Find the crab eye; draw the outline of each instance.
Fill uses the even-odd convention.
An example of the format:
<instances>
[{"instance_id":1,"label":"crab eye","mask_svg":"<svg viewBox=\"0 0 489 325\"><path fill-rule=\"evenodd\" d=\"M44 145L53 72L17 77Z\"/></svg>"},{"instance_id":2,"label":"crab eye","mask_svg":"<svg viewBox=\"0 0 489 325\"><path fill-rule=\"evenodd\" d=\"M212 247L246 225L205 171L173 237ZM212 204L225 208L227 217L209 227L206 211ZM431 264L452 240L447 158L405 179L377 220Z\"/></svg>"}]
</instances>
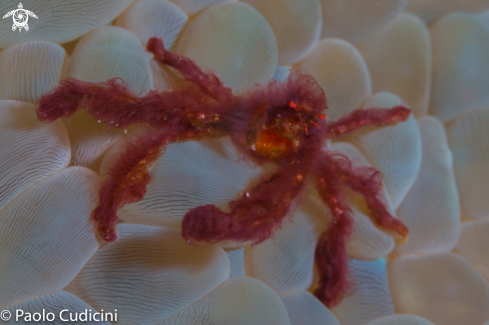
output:
<instances>
[{"instance_id":1,"label":"crab eye","mask_svg":"<svg viewBox=\"0 0 489 325\"><path fill-rule=\"evenodd\" d=\"M300 106L299 106L292 101L290 101L289 105L290 107L295 109L296 111L300 110Z\"/></svg>"}]
</instances>

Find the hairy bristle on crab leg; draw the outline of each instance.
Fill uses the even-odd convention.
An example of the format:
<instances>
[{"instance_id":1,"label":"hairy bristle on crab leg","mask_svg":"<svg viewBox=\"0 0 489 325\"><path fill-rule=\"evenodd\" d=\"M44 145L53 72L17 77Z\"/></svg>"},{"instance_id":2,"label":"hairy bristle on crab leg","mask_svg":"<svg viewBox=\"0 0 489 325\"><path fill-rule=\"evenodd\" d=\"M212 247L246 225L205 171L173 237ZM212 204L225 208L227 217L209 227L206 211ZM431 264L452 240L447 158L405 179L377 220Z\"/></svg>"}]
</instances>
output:
<instances>
[{"instance_id":1,"label":"hairy bristle on crab leg","mask_svg":"<svg viewBox=\"0 0 489 325\"><path fill-rule=\"evenodd\" d=\"M123 205L142 200L151 177L149 169L170 143L230 136L234 144L245 157L257 164L274 163L278 169L272 174L264 177L262 182L229 204L230 212L226 213L214 205L200 206L189 211L184 217L182 224L182 234L186 239L214 243L228 241L259 243L271 237L298 204L307 180L313 180L322 199L332 213L332 222L318 242L315 258L320 277L317 295L328 307L339 302L348 289L346 243L352 231L353 222L350 209L343 199L342 186L348 187L364 196L372 217L380 227L393 230L403 237L407 236L407 228L390 214L380 196L382 185L382 174L372 168L354 168L346 157L326 150L324 140L347 134L365 126L384 126L407 120L410 109L400 106L389 109L374 108L353 111L336 122L327 122L324 112L327 108L325 93L313 78L295 71L283 82L273 81L266 85L257 85L245 95L236 96L211 72L205 72L190 59L171 53L164 48L162 40L154 37L148 41L147 49L164 64L177 69L186 81L179 89L165 92L151 91L141 95L131 92L121 79L113 79L100 83L83 82L75 79L62 80L59 86L39 99L36 109L39 120L50 122L62 117L69 117L82 108L101 122L117 128L125 128L133 124L146 125L145 130L132 136L119 160L111 167L99 193L99 205L91 215L97 223L99 232L106 241L117 240L116 230L117 212Z\"/></svg>"}]
</instances>

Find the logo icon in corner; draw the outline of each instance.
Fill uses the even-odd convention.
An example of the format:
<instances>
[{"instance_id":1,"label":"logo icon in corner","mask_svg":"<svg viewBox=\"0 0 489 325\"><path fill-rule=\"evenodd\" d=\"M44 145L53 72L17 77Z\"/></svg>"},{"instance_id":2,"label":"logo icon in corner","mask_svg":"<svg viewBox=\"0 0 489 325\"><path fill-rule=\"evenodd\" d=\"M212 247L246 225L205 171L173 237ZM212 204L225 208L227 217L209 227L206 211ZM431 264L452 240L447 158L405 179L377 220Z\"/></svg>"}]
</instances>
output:
<instances>
[{"instance_id":1,"label":"logo icon in corner","mask_svg":"<svg viewBox=\"0 0 489 325\"><path fill-rule=\"evenodd\" d=\"M30 16L37 19L38 17L36 14L31 11L23 9L23 7L22 3L19 3L18 8L11 11L5 14L2 19L3 19L7 18L11 16L13 17L13 22L12 29L14 32L18 28L20 33L22 29L23 27L27 32L29 29L29 27L27 23L28 21L28 17Z\"/></svg>"}]
</instances>

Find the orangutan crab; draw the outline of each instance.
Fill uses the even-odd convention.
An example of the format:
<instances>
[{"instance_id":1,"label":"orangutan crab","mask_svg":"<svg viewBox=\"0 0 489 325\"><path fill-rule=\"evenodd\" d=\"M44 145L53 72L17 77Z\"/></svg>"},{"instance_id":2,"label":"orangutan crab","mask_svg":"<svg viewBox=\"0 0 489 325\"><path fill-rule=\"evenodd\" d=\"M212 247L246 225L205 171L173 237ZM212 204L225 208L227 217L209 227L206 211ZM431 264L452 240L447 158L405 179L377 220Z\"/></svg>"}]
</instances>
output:
<instances>
[{"instance_id":1,"label":"orangutan crab","mask_svg":"<svg viewBox=\"0 0 489 325\"><path fill-rule=\"evenodd\" d=\"M283 82L272 81L267 86L257 86L243 96L236 96L211 72L205 72L189 59L166 50L161 39L152 37L146 46L162 63L179 71L186 81L180 89L165 92L151 91L141 96L136 95L125 86L122 80L115 78L102 83L83 82L75 79L65 79L51 92L41 97L36 108L39 120L51 122L61 117L70 117L81 107L101 122L119 128L126 128L132 124L144 124L148 128L126 146L125 151L109 171L109 177L102 185L99 196L99 205L92 214L101 235L107 242L116 240L117 210L127 203L136 202L142 199L150 179L149 167L161 156L169 143L229 136L240 152L257 164L274 162L279 169L257 186L229 204L230 212L226 213L213 205L201 206L190 210L183 219L182 234L186 239L214 243L231 240L256 244L270 238L286 216L293 212L292 203L304 189L307 180L314 181L320 197L331 211L333 217L329 227L321 236L316 248L315 259L320 279L316 295L328 306L338 303L347 288L347 259L345 246L353 225L352 212L343 199L341 186L346 186L363 195L373 219L382 227L395 231L403 237L407 236L408 229L389 213L380 197L382 186L381 172L369 167L353 168L347 157L326 150L324 140L343 135L368 125L383 126L406 120L410 113L410 109L400 106L389 109L374 108L353 111L335 122L327 122L324 112L327 108L325 94L313 78L295 71Z\"/></svg>"}]
</instances>

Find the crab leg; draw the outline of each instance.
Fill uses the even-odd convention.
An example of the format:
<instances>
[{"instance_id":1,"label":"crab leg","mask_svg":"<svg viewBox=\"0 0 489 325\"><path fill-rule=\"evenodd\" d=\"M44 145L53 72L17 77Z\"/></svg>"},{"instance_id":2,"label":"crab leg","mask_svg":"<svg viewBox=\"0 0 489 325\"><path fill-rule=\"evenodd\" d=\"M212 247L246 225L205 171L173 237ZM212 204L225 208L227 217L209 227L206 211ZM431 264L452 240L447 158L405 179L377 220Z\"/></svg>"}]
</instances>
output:
<instances>
[{"instance_id":1,"label":"crab leg","mask_svg":"<svg viewBox=\"0 0 489 325\"><path fill-rule=\"evenodd\" d=\"M370 215L380 227L394 231L400 235L403 239L407 237L408 233L407 227L399 220L391 215L387 210L385 202L381 199L382 191L382 176L381 172L371 167L366 167L352 168L351 163L345 156L343 159L335 159L334 162L336 164L338 173L339 174L344 185L359 193L363 196L370 211Z\"/></svg>"},{"instance_id":2,"label":"crab leg","mask_svg":"<svg viewBox=\"0 0 489 325\"><path fill-rule=\"evenodd\" d=\"M335 138L347 134L365 126L387 126L399 122L404 121L409 117L411 110L403 106L397 106L389 109L381 108L357 109L346 115L335 122L330 123L327 125L326 136L328 138Z\"/></svg>"},{"instance_id":3,"label":"crab leg","mask_svg":"<svg viewBox=\"0 0 489 325\"><path fill-rule=\"evenodd\" d=\"M179 141L186 141L190 139L204 139L222 135L219 131L211 127L201 130L194 130L186 123L159 130L153 130L145 131L137 135L130 141L126 145L125 150L120 156L116 163L110 168L107 179L103 182L99 195L99 204L92 214L93 219L98 222L98 230L105 241L115 241L117 237L115 230L118 209L126 204L140 201L144 196L146 192L146 186L150 181L151 177L149 169L164 152L168 144Z\"/></svg>"},{"instance_id":4,"label":"crab leg","mask_svg":"<svg viewBox=\"0 0 489 325\"><path fill-rule=\"evenodd\" d=\"M92 213L93 219L98 222L98 230L103 239L108 242L115 241L117 237L115 230L115 226L117 219L117 210L127 203L136 202L140 200L144 197L146 190L146 186L150 180L150 173L147 167L151 166L166 148L166 140L170 137L170 133L166 130L157 132L147 132L138 136L134 141L127 144L124 152L120 157L116 164L112 166L108 173L108 177L103 183L99 195L99 205Z\"/></svg>"},{"instance_id":5,"label":"crab leg","mask_svg":"<svg viewBox=\"0 0 489 325\"><path fill-rule=\"evenodd\" d=\"M191 210L186 214L182 223L182 234L188 241L192 239L212 243L231 240L235 240L241 242L250 241L255 245L271 237L276 229L280 227L284 218L292 212L291 203L303 188L306 176L303 168L285 167L261 183L238 199L229 203L230 213L225 213L213 205L200 206Z\"/></svg>"},{"instance_id":6,"label":"crab leg","mask_svg":"<svg viewBox=\"0 0 489 325\"><path fill-rule=\"evenodd\" d=\"M39 101L36 110L39 120L50 122L62 117L70 117L80 108L84 109L102 123L121 128L125 128L131 124L138 123L147 123L154 126L162 126L175 115L207 113L212 114L228 111L235 106L238 98L232 95L232 89L223 86L222 82L212 73L206 73L191 60L185 57L174 54L166 50L161 39L154 37L148 41L147 48L163 63L180 71L185 78L192 83L185 85L184 89L162 93L155 91L150 91L143 96L139 96L130 90L120 78L114 78L100 83L86 82L70 78L60 81L59 86L49 93L42 96Z\"/></svg>"},{"instance_id":7,"label":"crab leg","mask_svg":"<svg viewBox=\"0 0 489 325\"><path fill-rule=\"evenodd\" d=\"M321 164L317 170L316 174L317 188L319 194L324 203L328 206L331 212L332 218L326 230L320 237L316 247L315 256L315 261L319 275L319 285L316 290L315 294L326 306L331 307L337 304L347 292L348 288L347 272L348 268L348 258L346 254L346 244L350 237L353 230L353 224L352 211L345 202L341 194L341 178L338 174L337 165L333 162L334 158L329 151L321 155Z\"/></svg>"},{"instance_id":8,"label":"crab leg","mask_svg":"<svg viewBox=\"0 0 489 325\"><path fill-rule=\"evenodd\" d=\"M315 259L320 278L319 287L316 292L317 297L329 307L334 305L341 300L342 296L347 293L348 286L347 277L347 266L346 243L351 234L353 225L352 212L345 203L341 193L341 186L347 186L363 195L367 203L371 216L381 227L395 231L404 239L408 233L407 227L388 212L384 202L380 199L382 187L382 174L378 171L371 167L353 168L348 158L342 155L324 151L320 158L321 164L317 170L317 189L324 202L330 209L333 217L327 229L321 236L316 248Z\"/></svg>"},{"instance_id":9,"label":"crab leg","mask_svg":"<svg viewBox=\"0 0 489 325\"><path fill-rule=\"evenodd\" d=\"M153 37L148 40L147 47L147 51L152 53L164 64L180 71L185 79L196 84L201 88L203 92L215 99L216 101L220 101L232 98L232 90L229 88L224 86L219 78L213 72L206 73L193 61L186 57L175 54L165 49L161 38Z\"/></svg>"},{"instance_id":10,"label":"crab leg","mask_svg":"<svg viewBox=\"0 0 489 325\"><path fill-rule=\"evenodd\" d=\"M133 123L143 122L147 110L146 106L141 106L142 101L149 101L146 97L150 97L155 102L162 102L164 98L155 98L156 92L151 92L144 97L140 98L129 89L121 79L115 78L100 83L96 83L77 80L78 79L70 78L60 81L59 85L51 92L42 96L39 101L36 109L38 117L41 121L51 122L59 118L72 116L77 110L82 108L103 123L110 124L116 127L124 128Z\"/></svg>"},{"instance_id":11,"label":"crab leg","mask_svg":"<svg viewBox=\"0 0 489 325\"><path fill-rule=\"evenodd\" d=\"M39 120L51 122L59 118L72 116L78 109L82 108L102 123L119 128L125 128L132 124L143 123L158 127L165 127L182 119L196 119L203 114L208 116L199 120L198 123L203 123L213 115L228 111L228 107L234 104L230 102L218 103L206 96L196 87L162 93L151 91L142 96L135 95L119 78L114 78L101 83L85 82L70 78L61 81L58 87L51 92L41 97L36 108Z\"/></svg>"}]
</instances>

